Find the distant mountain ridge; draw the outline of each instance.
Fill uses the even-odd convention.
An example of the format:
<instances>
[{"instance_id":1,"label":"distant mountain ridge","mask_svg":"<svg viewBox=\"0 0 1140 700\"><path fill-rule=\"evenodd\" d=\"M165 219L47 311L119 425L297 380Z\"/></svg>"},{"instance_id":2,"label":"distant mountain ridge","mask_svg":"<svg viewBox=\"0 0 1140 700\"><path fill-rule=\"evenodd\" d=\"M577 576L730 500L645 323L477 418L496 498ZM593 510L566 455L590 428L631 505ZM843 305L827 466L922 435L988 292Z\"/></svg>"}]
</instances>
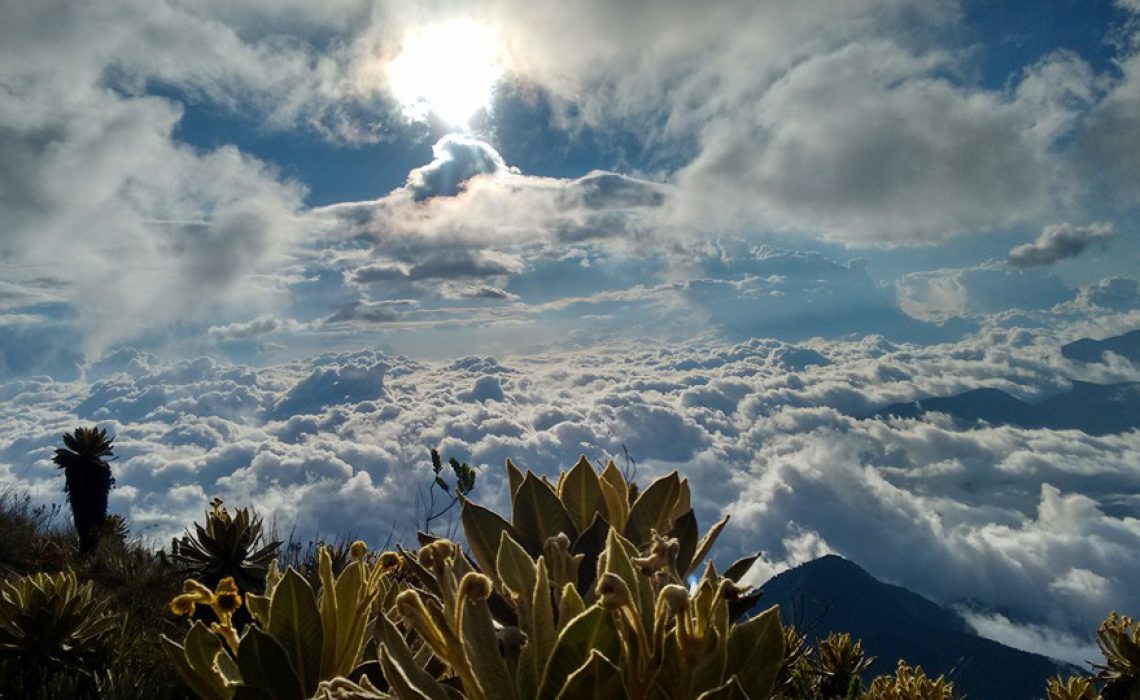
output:
<instances>
[{"instance_id":1,"label":"distant mountain ridge","mask_svg":"<svg viewBox=\"0 0 1140 700\"><path fill-rule=\"evenodd\" d=\"M991 388L976 389L950 397L934 397L886 406L864 418L880 418L885 417L916 418L930 412L949 414L962 422L1062 430L1073 429L1099 436L1140 428L1140 382L1101 384L1073 381L1071 390L1048 398L1038 404L1031 404L1000 390Z\"/></svg>"},{"instance_id":2,"label":"distant mountain ridge","mask_svg":"<svg viewBox=\"0 0 1140 700\"><path fill-rule=\"evenodd\" d=\"M1049 676L1074 672L1068 664L1012 648L976 635L959 615L904 588L880 582L857 565L841 557L831 554L777 575L762 586L761 606L780 604L782 623L809 627L803 630L812 642L832 632L850 632L854 638L862 640L865 653L877 659L865 675L865 682L877 675L893 673L897 660L901 658L935 676L943 674L955 682L956 693L977 700L1026 700L1043 697Z\"/></svg>"},{"instance_id":3,"label":"distant mountain ridge","mask_svg":"<svg viewBox=\"0 0 1140 700\"><path fill-rule=\"evenodd\" d=\"M1101 362L1104 353L1108 351L1126 358L1134 363L1140 363L1140 329L1124 334L1099 340L1084 338L1065 345L1061 349L1062 355L1066 358L1086 362Z\"/></svg>"}]
</instances>

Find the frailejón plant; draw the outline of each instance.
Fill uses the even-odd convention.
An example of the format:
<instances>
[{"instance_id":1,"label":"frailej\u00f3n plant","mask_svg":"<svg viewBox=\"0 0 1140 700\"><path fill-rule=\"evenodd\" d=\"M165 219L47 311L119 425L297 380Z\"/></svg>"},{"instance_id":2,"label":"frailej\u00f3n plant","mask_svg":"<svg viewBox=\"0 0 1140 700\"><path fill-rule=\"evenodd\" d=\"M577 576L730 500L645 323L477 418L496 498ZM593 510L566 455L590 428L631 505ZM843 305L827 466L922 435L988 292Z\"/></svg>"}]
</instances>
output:
<instances>
[{"instance_id":1,"label":"frailej\u00f3n plant","mask_svg":"<svg viewBox=\"0 0 1140 700\"><path fill-rule=\"evenodd\" d=\"M74 524L78 534L80 553L87 553L94 550L99 540L101 527L106 519L109 490L115 485L108 460L113 459L113 437L109 437L104 429L79 427L72 433L63 433L64 448L57 448L52 461L65 473L65 491L73 513Z\"/></svg>"},{"instance_id":2,"label":"frailej\u00f3n plant","mask_svg":"<svg viewBox=\"0 0 1140 700\"><path fill-rule=\"evenodd\" d=\"M54 574L39 573L0 582L0 697L38 697L44 684L57 675L66 676L81 688L94 688L98 675L105 669L111 635L117 627L117 621L107 610L106 602L94 594L90 582L80 585L74 573L68 571Z\"/></svg>"},{"instance_id":3,"label":"frailej\u00f3n plant","mask_svg":"<svg viewBox=\"0 0 1140 700\"><path fill-rule=\"evenodd\" d=\"M258 592L264 589L266 573L270 563L277 555L281 542L264 542L262 531L262 519L246 508L236 509L232 516L224 506L221 499L215 498L211 503L211 510L206 513L205 526L194 523L194 533L187 532L183 537L173 540L171 545L172 559L191 576L207 586L215 587L225 578L232 578L241 592Z\"/></svg>"}]
</instances>

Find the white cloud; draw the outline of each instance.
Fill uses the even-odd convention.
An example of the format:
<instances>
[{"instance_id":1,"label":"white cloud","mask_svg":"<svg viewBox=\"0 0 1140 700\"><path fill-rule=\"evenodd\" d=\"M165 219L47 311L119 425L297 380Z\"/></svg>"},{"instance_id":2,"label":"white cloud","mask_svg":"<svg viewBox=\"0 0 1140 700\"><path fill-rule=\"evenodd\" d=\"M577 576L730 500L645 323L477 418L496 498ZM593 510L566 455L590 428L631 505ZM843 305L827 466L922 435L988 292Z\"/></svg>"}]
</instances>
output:
<instances>
[{"instance_id":1,"label":"white cloud","mask_svg":"<svg viewBox=\"0 0 1140 700\"><path fill-rule=\"evenodd\" d=\"M887 404L989 386L1033 400L1066 390L1065 376L1085 366L1062 359L1057 348L1073 338L1064 331L996 328L941 346L893 345L878 337L844 342L816 340L797 346L757 339L734 345L706 339L666 346L617 341L585 351L562 349L502 359L471 357L445 365L425 365L373 352L323 356L258 370L201 359L168 365L133 352L107 362L104 379L69 383L27 380L0 385L0 419L12 427L0 443L0 482L46 501L62 498L50 455L59 434L80 419L97 421L118 435L116 477L123 490L114 503L158 539L174 533L200 514L202 498L220 495L233 504L253 503L285 529L297 523L300 532L351 532L375 541L384 538L394 521L405 540L414 528L416 491L431 479L425 451L429 445L481 467L476 499L502 509L506 503L501 464L505 457L548 474L585 453L594 459L623 458L623 444L637 461L640 484L677 467L691 479L700 520L731 512L723 558L761 549L767 553L755 576L777 571L828 550L851 558L875 574L948 604L973 600L978 616L1000 611L1015 629L1035 629L1064 638L1089 634L1108 609L1140 606L1129 581L1140 575L1140 510L1124 495L1140 489L1133 463L1140 432L1101 436L1000 426L963 431L934 414L925 420L857 420ZM1123 364L1091 365L1096 381L1140 381L1140 368Z\"/></svg>"}]
</instances>

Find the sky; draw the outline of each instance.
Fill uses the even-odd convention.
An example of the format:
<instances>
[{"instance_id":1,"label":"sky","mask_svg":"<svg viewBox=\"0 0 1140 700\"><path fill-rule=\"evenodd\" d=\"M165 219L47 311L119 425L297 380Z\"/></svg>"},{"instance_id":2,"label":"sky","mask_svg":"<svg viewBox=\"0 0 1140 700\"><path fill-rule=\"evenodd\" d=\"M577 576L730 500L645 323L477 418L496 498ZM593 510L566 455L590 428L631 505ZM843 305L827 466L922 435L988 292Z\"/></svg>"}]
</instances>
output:
<instances>
[{"instance_id":1,"label":"sky","mask_svg":"<svg viewBox=\"0 0 1140 700\"><path fill-rule=\"evenodd\" d=\"M831 551L849 557L877 576L959 609L986 636L1075 661L1090 657L1091 631L1110 609L1139 613L1140 432L1099 435L1020 426L965 428L942 414L907 420L865 419L887 404L995 387L1032 402L1068 392L1073 382L1138 382L1140 368L1113 353L1089 364L1061 356L1062 344L1140 329L1140 5L1134 0L878 0L775 2L417 2L260 0L47 0L0 5L0 416L0 488L50 503L63 497L50 457L62 431L93 421L119 436L112 506L157 542L181 531L214 496L256 507L287 531L361 534L372 541L414 529L417 485L430 481L429 446L478 466L480 500L504 505L503 459L552 475L584 453L598 462L631 454L642 482L677 468L692 479L701 522L733 515L722 557L763 549L753 581Z\"/></svg>"}]
</instances>

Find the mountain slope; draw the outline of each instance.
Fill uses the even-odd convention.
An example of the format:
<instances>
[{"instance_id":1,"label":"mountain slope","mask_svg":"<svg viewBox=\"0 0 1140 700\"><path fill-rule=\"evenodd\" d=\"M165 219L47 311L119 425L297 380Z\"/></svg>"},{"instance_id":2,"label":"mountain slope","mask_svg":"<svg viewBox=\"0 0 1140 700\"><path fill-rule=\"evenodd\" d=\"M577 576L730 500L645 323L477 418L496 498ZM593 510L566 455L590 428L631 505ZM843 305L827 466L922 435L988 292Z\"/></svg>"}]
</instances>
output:
<instances>
[{"instance_id":1,"label":"mountain slope","mask_svg":"<svg viewBox=\"0 0 1140 700\"><path fill-rule=\"evenodd\" d=\"M1018 650L975 635L958 615L906 589L880 582L855 564L831 554L778 575L763 585L762 605L780 604L783 623L800 626L812 641L831 632L848 632L862 641L866 653L877 658L866 678L892 672L899 657L921 666L932 675L946 674L954 681L956 691L974 700L1025 700L1044 696L1048 676L1072 670L1066 665L1048 658Z\"/></svg>"},{"instance_id":2,"label":"mountain slope","mask_svg":"<svg viewBox=\"0 0 1140 700\"><path fill-rule=\"evenodd\" d=\"M1065 358L1087 362L1100 362L1104 352L1109 351L1122 356L1135 363L1140 362L1140 329L1120 335L1099 340L1084 338L1068 344L1061 348L1061 353Z\"/></svg>"},{"instance_id":3,"label":"mountain slope","mask_svg":"<svg viewBox=\"0 0 1140 700\"><path fill-rule=\"evenodd\" d=\"M1101 384L1073 381L1071 390L1051 397L1036 405L1028 403L998 389L979 389L948 397L933 397L913 402L892 404L877 411L867 418L893 417L916 418L928 412L946 413L967 424L985 423L999 425L1012 425L1025 428L1074 429L1100 436L1140 428L1140 382Z\"/></svg>"}]
</instances>

